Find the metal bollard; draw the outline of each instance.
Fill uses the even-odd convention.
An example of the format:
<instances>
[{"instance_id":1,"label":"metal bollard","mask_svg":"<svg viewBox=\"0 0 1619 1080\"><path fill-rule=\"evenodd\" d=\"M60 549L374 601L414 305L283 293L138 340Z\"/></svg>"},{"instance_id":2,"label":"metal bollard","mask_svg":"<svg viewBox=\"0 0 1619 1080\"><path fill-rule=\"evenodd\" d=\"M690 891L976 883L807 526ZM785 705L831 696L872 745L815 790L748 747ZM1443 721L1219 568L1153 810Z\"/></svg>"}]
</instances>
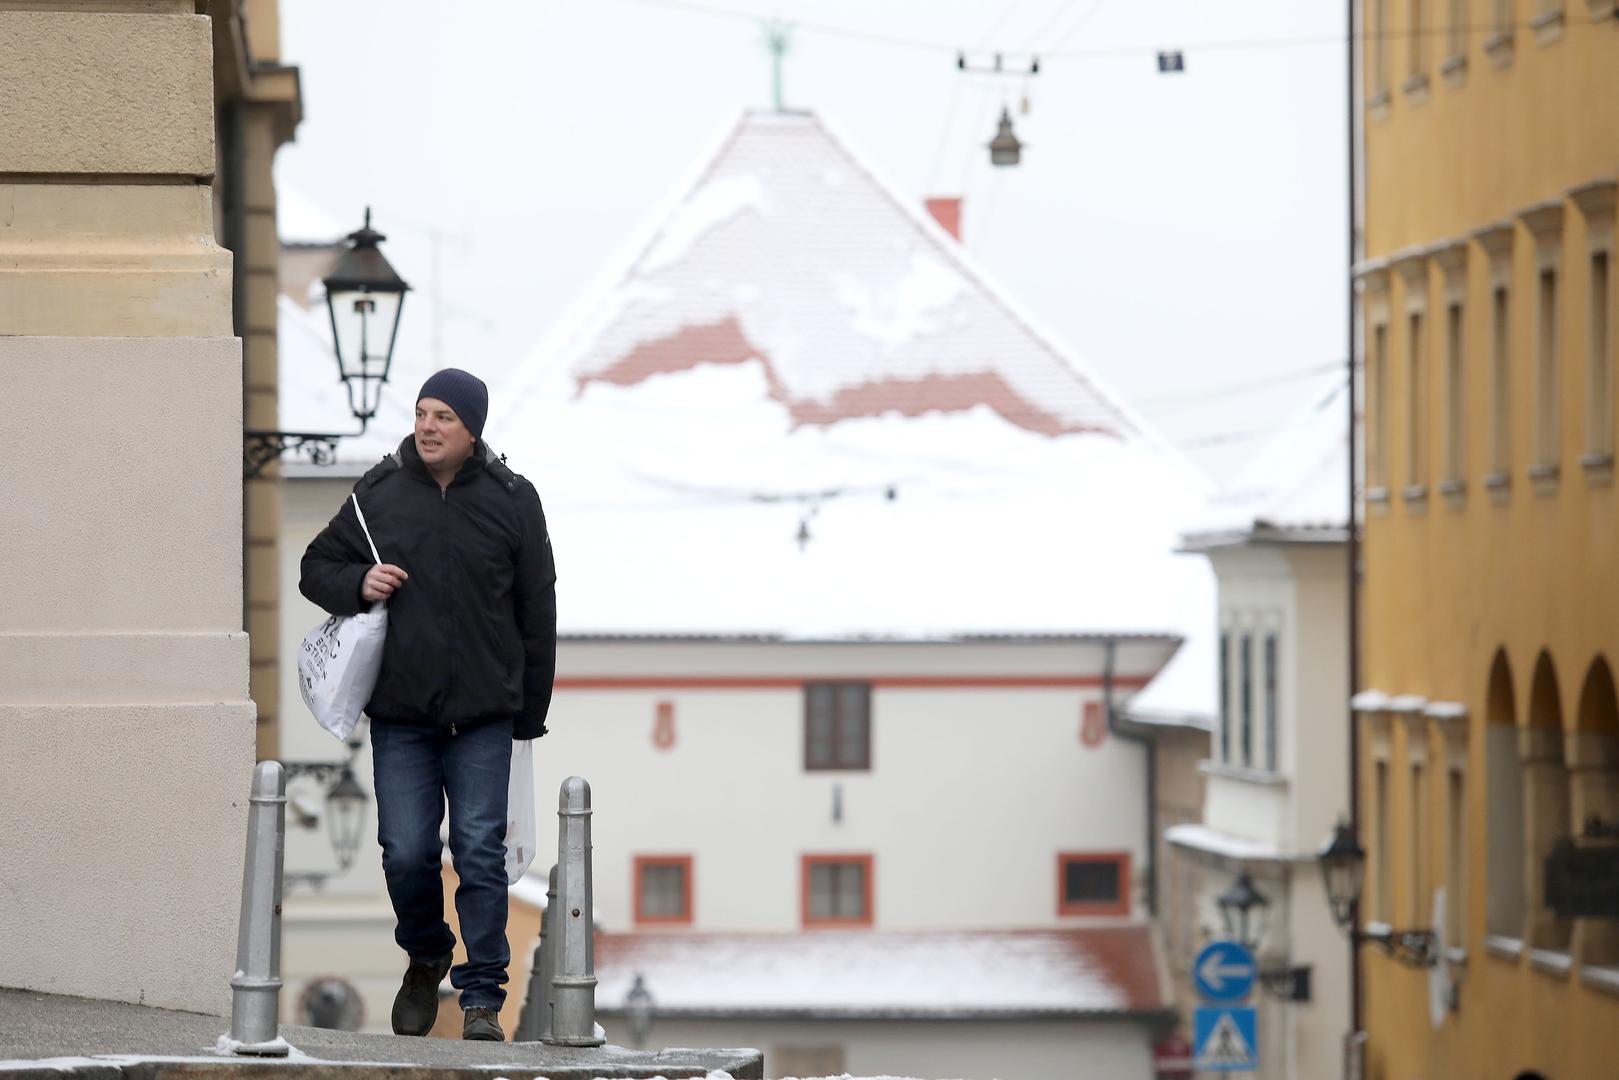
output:
<instances>
[{"instance_id":1,"label":"metal bollard","mask_svg":"<svg viewBox=\"0 0 1619 1080\"><path fill-rule=\"evenodd\" d=\"M550 932L556 908L557 882L557 868L554 864L549 873L546 905L541 917L539 939L534 953L528 991L514 1041L542 1041L550 1035L551 1001L550 979L554 966L552 958L554 937Z\"/></svg>"},{"instance_id":2,"label":"metal bollard","mask_svg":"<svg viewBox=\"0 0 1619 1080\"><path fill-rule=\"evenodd\" d=\"M552 1018L547 1043L570 1046L599 1046L606 1040L596 1034L593 923L592 905L593 897L590 819L591 815L590 788L585 779L575 776L563 782L559 800L559 869L555 904L558 918L553 921Z\"/></svg>"},{"instance_id":3,"label":"metal bollard","mask_svg":"<svg viewBox=\"0 0 1619 1080\"><path fill-rule=\"evenodd\" d=\"M278 761L264 761L256 766L251 790L235 972L231 980L233 995L229 1044L234 1053L261 1056L286 1056L289 1047L278 1035L280 931L285 825L285 771Z\"/></svg>"}]
</instances>

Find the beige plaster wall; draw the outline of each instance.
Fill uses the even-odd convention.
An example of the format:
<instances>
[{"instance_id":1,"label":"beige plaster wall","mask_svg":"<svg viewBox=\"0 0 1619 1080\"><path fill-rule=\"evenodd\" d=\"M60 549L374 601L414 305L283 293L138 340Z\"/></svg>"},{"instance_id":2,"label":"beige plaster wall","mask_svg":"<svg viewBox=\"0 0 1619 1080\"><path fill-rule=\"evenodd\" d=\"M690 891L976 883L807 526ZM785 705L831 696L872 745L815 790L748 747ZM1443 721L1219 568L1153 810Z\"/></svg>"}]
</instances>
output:
<instances>
[{"instance_id":1,"label":"beige plaster wall","mask_svg":"<svg viewBox=\"0 0 1619 1080\"><path fill-rule=\"evenodd\" d=\"M215 242L210 182L214 170L212 37L209 20L176 0L53 0L34 11L0 3L0 371L14 428L0 470L0 804L0 985L219 1013L229 1006L255 712L248 694L248 641L242 629L241 346L231 335L231 257Z\"/></svg>"},{"instance_id":2,"label":"beige plaster wall","mask_svg":"<svg viewBox=\"0 0 1619 1080\"><path fill-rule=\"evenodd\" d=\"M46 418L13 444L0 471L0 596L0 836L0 984L219 1013L228 1005L252 749L253 707L247 696L247 640L240 628L240 530L238 346L230 339L38 338L0 337L0 365L13 415Z\"/></svg>"},{"instance_id":3,"label":"beige plaster wall","mask_svg":"<svg viewBox=\"0 0 1619 1080\"><path fill-rule=\"evenodd\" d=\"M0 41L0 142L0 173L207 176L213 172L213 98L211 29L207 16L112 13L81 11L6 11Z\"/></svg>"}]
</instances>

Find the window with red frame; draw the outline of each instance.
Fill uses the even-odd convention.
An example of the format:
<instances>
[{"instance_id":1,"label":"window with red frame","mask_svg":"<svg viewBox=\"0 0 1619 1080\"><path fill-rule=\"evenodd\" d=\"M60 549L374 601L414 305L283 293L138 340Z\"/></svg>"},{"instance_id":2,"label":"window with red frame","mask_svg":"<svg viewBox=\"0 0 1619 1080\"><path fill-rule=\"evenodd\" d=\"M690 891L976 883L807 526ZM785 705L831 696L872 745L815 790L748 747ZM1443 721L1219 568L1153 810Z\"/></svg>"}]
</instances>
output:
<instances>
[{"instance_id":1,"label":"window with red frame","mask_svg":"<svg viewBox=\"0 0 1619 1080\"><path fill-rule=\"evenodd\" d=\"M1071 852L1058 855L1058 915L1128 915L1130 908L1130 855L1126 852Z\"/></svg>"},{"instance_id":2,"label":"window with red frame","mask_svg":"<svg viewBox=\"0 0 1619 1080\"><path fill-rule=\"evenodd\" d=\"M869 855L805 855L802 868L802 898L803 922L805 926L870 926L873 922L873 858Z\"/></svg>"},{"instance_id":3,"label":"window with red frame","mask_svg":"<svg viewBox=\"0 0 1619 1080\"><path fill-rule=\"evenodd\" d=\"M635 922L645 925L689 925L692 921L692 856L637 856L634 861Z\"/></svg>"}]
</instances>

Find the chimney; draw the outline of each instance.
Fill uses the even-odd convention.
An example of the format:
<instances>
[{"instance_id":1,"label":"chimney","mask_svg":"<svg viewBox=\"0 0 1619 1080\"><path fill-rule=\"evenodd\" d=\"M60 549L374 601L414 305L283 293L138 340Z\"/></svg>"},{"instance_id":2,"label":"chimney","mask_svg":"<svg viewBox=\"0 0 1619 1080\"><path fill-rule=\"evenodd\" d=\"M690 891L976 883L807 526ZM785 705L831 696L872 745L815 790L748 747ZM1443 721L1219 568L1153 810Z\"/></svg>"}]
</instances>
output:
<instances>
[{"instance_id":1,"label":"chimney","mask_svg":"<svg viewBox=\"0 0 1619 1080\"><path fill-rule=\"evenodd\" d=\"M932 197L925 199L925 208L941 227L959 242L961 238L962 197Z\"/></svg>"}]
</instances>

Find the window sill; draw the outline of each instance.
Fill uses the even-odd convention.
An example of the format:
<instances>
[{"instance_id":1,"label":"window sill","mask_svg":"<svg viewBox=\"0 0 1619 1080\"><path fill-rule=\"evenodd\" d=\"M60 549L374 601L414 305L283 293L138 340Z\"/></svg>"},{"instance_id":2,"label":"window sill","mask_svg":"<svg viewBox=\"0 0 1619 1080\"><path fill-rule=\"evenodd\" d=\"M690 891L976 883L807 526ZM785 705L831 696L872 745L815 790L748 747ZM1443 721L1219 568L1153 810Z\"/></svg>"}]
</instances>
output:
<instances>
[{"instance_id":1,"label":"window sill","mask_svg":"<svg viewBox=\"0 0 1619 1080\"><path fill-rule=\"evenodd\" d=\"M1420 72L1409 75L1402 85L1402 91L1408 102L1414 105L1423 103L1429 98L1430 78L1426 72Z\"/></svg>"},{"instance_id":2,"label":"window sill","mask_svg":"<svg viewBox=\"0 0 1619 1080\"><path fill-rule=\"evenodd\" d=\"M1382 513L1386 513L1390 502L1390 495L1388 489L1382 486L1374 486L1368 488L1365 493L1365 501L1368 507Z\"/></svg>"},{"instance_id":3,"label":"window sill","mask_svg":"<svg viewBox=\"0 0 1619 1080\"><path fill-rule=\"evenodd\" d=\"M1597 485L1608 485L1613 482L1614 460L1612 453L1588 453L1580 456L1579 463L1588 482Z\"/></svg>"},{"instance_id":4,"label":"window sill","mask_svg":"<svg viewBox=\"0 0 1619 1080\"><path fill-rule=\"evenodd\" d=\"M1483 940L1484 949L1487 954L1499 959L1515 963L1519 961L1524 951L1524 946L1522 940L1517 938L1499 935L1486 935Z\"/></svg>"},{"instance_id":5,"label":"window sill","mask_svg":"<svg viewBox=\"0 0 1619 1080\"><path fill-rule=\"evenodd\" d=\"M1428 490L1426 484L1410 484L1401 489L1401 498L1408 508L1414 511L1420 511L1426 507L1428 496Z\"/></svg>"},{"instance_id":6,"label":"window sill","mask_svg":"<svg viewBox=\"0 0 1619 1080\"><path fill-rule=\"evenodd\" d=\"M1554 463L1542 463L1529 466L1526 473L1535 489L1536 493L1540 495L1554 495L1557 491L1560 479L1560 466Z\"/></svg>"},{"instance_id":7,"label":"window sill","mask_svg":"<svg viewBox=\"0 0 1619 1080\"><path fill-rule=\"evenodd\" d=\"M1452 509L1459 509L1465 502L1467 487L1466 481L1458 478L1450 478L1439 482L1438 491Z\"/></svg>"},{"instance_id":8,"label":"window sill","mask_svg":"<svg viewBox=\"0 0 1619 1080\"><path fill-rule=\"evenodd\" d=\"M1457 54L1446 58L1441 64L1439 70L1442 78L1446 85L1452 88L1458 88L1465 84L1468 62L1465 54Z\"/></svg>"},{"instance_id":9,"label":"window sill","mask_svg":"<svg viewBox=\"0 0 1619 1080\"><path fill-rule=\"evenodd\" d=\"M1483 485L1489 494L1492 502L1496 505L1502 505L1510 500L1511 488L1511 475L1503 471L1488 473L1483 479Z\"/></svg>"},{"instance_id":10,"label":"window sill","mask_svg":"<svg viewBox=\"0 0 1619 1080\"><path fill-rule=\"evenodd\" d=\"M1483 48L1493 67L1499 69L1509 66L1513 60L1515 45L1514 36L1511 29L1490 34L1483 40Z\"/></svg>"},{"instance_id":11,"label":"window sill","mask_svg":"<svg viewBox=\"0 0 1619 1080\"><path fill-rule=\"evenodd\" d=\"M1386 119L1390 113L1391 95L1387 90L1381 90L1367 99L1367 109L1372 118L1378 120Z\"/></svg>"},{"instance_id":12,"label":"window sill","mask_svg":"<svg viewBox=\"0 0 1619 1080\"><path fill-rule=\"evenodd\" d=\"M1532 948L1528 950L1531 968L1540 972L1557 977L1567 977L1572 971L1572 957L1568 951Z\"/></svg>"},{"instance_id":13,"label":"window sill","mask_svg":"<svg viewBox=\"0 0 1619 1080\"><path fill-rule=\"evenodd\" d=\"M1558 9L1543 12L1530 20L1530 26L1534 33L1537 44L1543 46L1552 45L1563 38L1566 19L1564 11L1559 7Z\"/></svg>"},{"instance_id":14,"label":"window sill","mask_svg":"<svg viewBox=\"0 0 1619 1080\"><path fill-rule=\"evenodd\" d=\"M1585 965L1581 967L1580 978L1583 985L1610 994L1619 995L1619 967Z\"/></svg>"},{"instance_id":15,"label":"window sill","mask_svg":"<svg viewBox=\"0 0 1619 1080\"><path fill-rule=\"evenodd\" d=\"M1277 772L1220 762L1210 759L1201 761L1197 765L1198 770L1205 775L1214 776L1269 787L1286 787L1289 782L1287 777Z\"/></svg>"}]
</instances>

